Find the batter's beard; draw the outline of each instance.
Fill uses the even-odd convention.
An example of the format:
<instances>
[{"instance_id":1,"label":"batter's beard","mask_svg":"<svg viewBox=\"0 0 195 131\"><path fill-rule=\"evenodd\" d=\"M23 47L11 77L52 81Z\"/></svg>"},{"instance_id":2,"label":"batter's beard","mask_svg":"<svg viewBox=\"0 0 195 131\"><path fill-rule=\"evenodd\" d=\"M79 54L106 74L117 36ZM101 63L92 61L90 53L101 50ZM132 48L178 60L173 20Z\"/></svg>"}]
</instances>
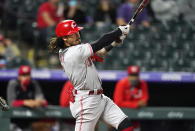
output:
<instances>
[{"instance_id":1,"label":"batter's beard","mask_svg":"<svg viewBox=\"0 0 195 131\"><path fill-rule=\"evenodd\" d=\"M79 41L78 44L78 45L81 44L81 39L77 40Z\"/></svg>"},{"instance_id":2,"label":"batter's beard","mask_svg":"<svg viewBox=\"0 0 195 131\"><path fill-rule=\"evenodd\" d=\"M81 41L79 41L79 42L75 44L71 44L71 46L75 46L81 44Z\"/></svg>"}]
</instances>

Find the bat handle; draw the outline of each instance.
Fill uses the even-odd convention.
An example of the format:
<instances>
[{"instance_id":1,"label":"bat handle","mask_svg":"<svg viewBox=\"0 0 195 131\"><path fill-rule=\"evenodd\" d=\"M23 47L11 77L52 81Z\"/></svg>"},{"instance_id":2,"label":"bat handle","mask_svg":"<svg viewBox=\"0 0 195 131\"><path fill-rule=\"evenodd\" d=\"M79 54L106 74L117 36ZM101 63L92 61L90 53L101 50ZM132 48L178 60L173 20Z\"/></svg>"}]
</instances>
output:
<instances>
[{"instance_id":1,"label":"bat handle","mask_svg":"<svg viewBox=\"0 0 195 131\"><path fill-rule=\"evenodd\" d=\"M128 24L130 25L136 20L132 18Z\"/></svg>"}]
</instances>

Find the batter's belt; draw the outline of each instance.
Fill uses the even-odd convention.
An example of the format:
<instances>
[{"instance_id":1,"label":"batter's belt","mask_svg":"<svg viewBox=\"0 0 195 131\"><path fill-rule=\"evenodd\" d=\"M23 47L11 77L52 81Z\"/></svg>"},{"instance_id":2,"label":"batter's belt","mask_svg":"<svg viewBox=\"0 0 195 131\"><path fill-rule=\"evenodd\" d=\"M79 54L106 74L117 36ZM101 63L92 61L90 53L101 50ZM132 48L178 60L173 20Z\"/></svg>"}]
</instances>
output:
<instances>
[{"instance_id":1,"label":"batter's belt","mask_svg":"<svg viewBox=\"0 0 195 131\"><path fill-rule=\"evenodd\" d=\"M103 94L103 89L95 89L93 90L73 90L73 94L78 95L76 94L84 93L84 92L89 95L98 95Z\"/></svg>"}]
</instances>

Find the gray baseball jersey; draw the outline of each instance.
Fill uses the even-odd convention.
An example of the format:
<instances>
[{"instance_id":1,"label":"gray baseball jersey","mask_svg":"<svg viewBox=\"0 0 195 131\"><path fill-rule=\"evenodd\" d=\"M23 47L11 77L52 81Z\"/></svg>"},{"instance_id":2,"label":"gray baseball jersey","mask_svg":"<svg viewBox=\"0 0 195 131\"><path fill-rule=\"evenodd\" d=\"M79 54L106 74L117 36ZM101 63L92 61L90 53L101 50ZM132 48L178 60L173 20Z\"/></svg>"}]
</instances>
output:
<instances>
[{"instance_id":1,"label":"gray baseball jersey","mask_svg":"<svg viewBox=\"0 0 195 131\"><path fill-rule=\"evenodd\" d=\"M72 115L76 120L75 131L94 131L97 121L101 120L111 125L117 129L120 123L127 117L115 103L109 98L102 94L100 95L90 95L88 94L88 90L99 89L101 89L101 81L98 75L98 73L92 61L91 57L93 54L92 48L90 44L82 44L80 45L72 46L64 50L60 50L59 53L60 60L65 72L76 90L79 90L79 94L75 94L74 100L75 99L74 103L70 102L70 108Z\"/></svg>"},{"instance_id":2,"label":"gray baseball jersey","mask_svg":"<svg viewBox=\"0 0 195 131\"><path fill-rule=\"evenodd\" d=\"M98 75L98 73L95 67L91 58L91 57L93 54L92 48L90 44L79 44L81 45L72 46L64 50L60 50L59 53L60 60L66 74L70 80L76 90L86 90L101 89L101 81Z\"/></svg>"}]
</instances>

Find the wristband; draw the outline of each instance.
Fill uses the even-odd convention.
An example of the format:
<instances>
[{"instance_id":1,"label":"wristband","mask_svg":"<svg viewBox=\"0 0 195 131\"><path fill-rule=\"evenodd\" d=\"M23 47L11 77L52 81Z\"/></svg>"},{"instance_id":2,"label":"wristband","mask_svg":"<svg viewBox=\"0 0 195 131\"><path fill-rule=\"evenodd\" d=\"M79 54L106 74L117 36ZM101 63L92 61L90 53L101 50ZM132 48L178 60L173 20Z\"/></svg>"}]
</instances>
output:
<instances>
[{"instance_id":1,"label":"wristband","mask_svg":"<svg viewBox=\"0 0 195 131\"><path fill-rule=\"evenodd\" d=\"M105 49L108 53L111 49L113 49L114 46L110 45L109 45L105 47Z\"/></svg>"}]
</instances>

